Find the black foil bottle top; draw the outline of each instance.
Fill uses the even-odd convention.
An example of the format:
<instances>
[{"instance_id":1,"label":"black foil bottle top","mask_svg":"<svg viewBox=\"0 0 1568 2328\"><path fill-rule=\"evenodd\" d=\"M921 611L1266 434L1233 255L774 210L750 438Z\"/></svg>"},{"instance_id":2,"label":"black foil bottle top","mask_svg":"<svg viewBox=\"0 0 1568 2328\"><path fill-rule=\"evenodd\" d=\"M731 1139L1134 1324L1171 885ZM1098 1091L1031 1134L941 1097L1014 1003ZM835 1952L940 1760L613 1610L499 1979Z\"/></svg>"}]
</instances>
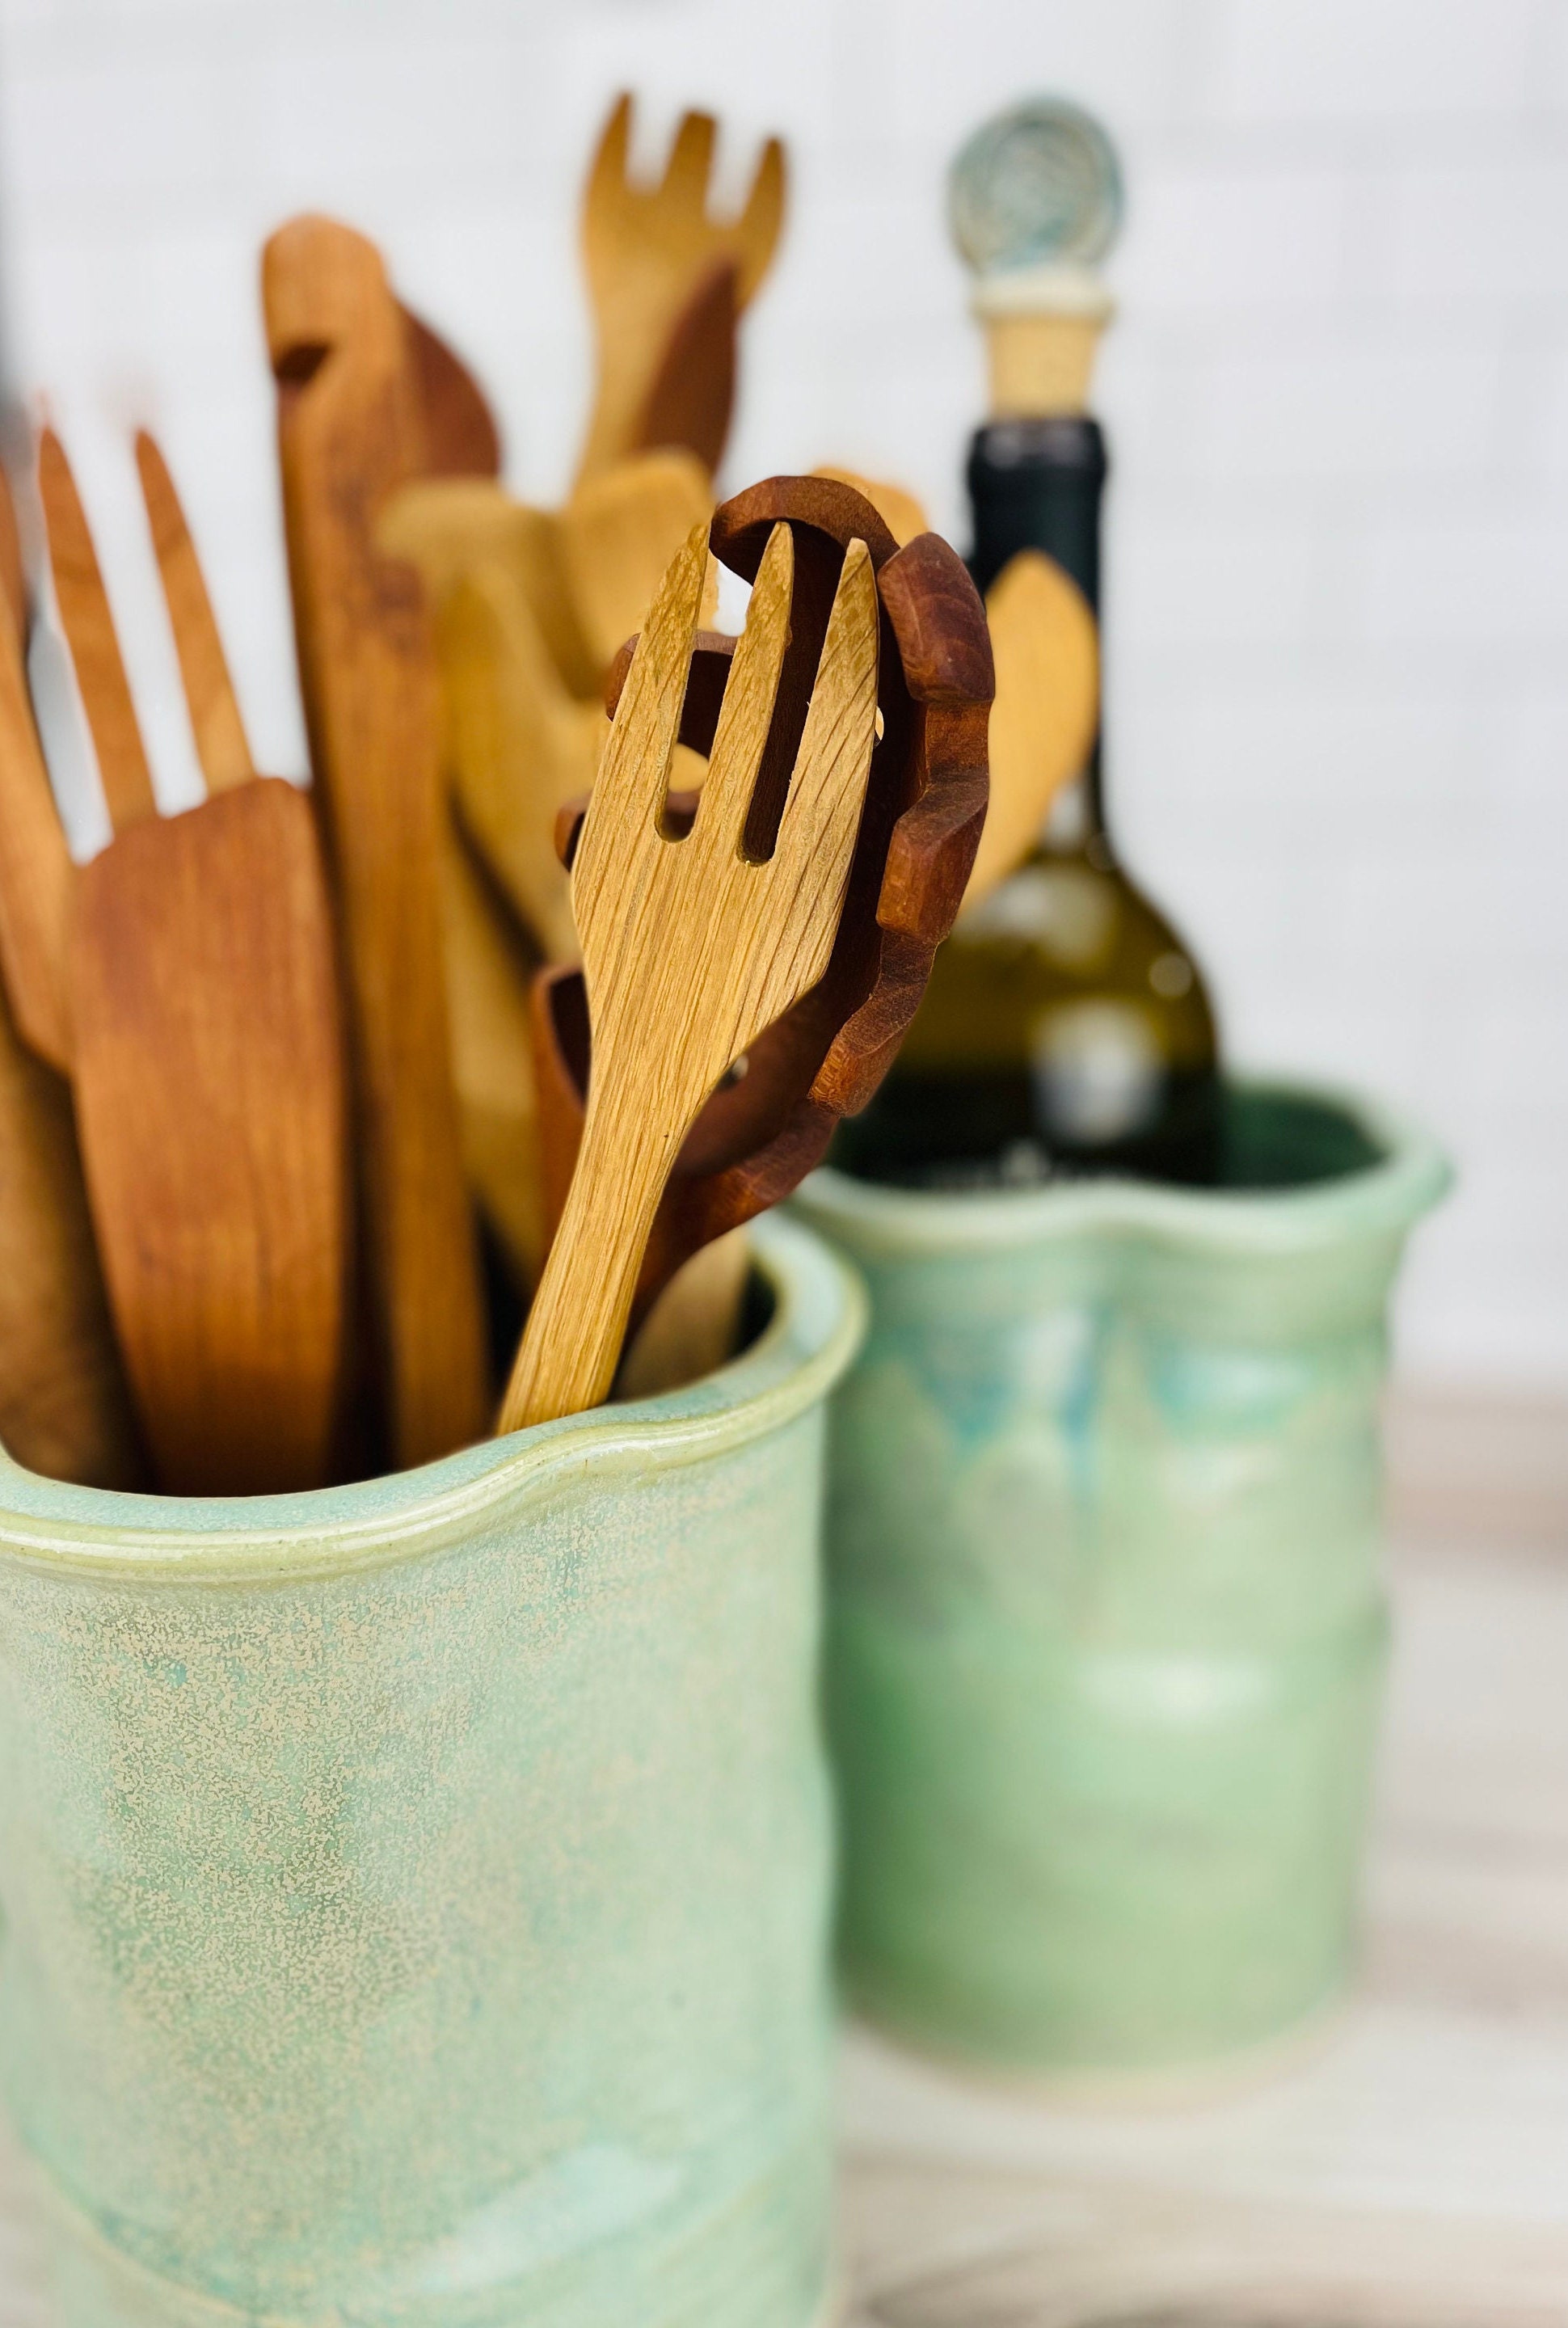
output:
<instances>
[{"instance_id":1,"label":"black foil bottle top","mask_svg":"<svg viewBox=\"0 0 1568 2328\"><path fill-rule=\"evenodd\" d=\"M974 522L974 543L969 565L982 594L1016 552L1030 547L1047 552L1072 576L1096 613L1099 609L1101 503L1109 462L1099 422L1083 414L992 419L978 429L972 439L966 472Z\"/></svg>"}]
</instances>

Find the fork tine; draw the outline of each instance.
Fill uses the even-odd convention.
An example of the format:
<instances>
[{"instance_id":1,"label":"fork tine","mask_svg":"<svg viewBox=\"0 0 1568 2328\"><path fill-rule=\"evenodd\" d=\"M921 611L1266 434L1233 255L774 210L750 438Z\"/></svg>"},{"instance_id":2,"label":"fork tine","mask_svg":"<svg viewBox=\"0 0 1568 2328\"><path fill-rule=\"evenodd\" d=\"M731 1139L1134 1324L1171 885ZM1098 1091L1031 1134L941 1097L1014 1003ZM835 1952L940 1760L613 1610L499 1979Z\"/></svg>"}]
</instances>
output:
<instances>
[{"instance_id":1,"label":"fork tine","mask_svg":"<svg viewBox=\"0 0 1568 2328\"><path fill-rule=\"evenodd\" d=\"M595 833L624 826L630 833L640 824L652 831L665 800L707 572L709 521L699 521L664 574L643 625L594 783L576 863L579 873L595 860Z\"/></svg>"},{"instance_id":2,"label":"fork tine","mask_svg":"<svg viewBox=\"0 0 1568 2328\"><path fill-rule=\"evenodd\" d=\"M782 228L785 194L785 169L783 146L777 137L770 137L764 148L746 203L736 228L740 264L737 290L737 303L742 307L750 300L771 263Z\"/></svg>"},{"instance_id":3,"label":"fork tine","mask_svg":"<svg viewBox=\"0 0 1568 2328\"><path fill-rule=\"evenodd\" d=\"M794 570L793 539L787 523L775 524L756 576L744 631L735 651L718 719L708 774L702 784L695 840L703 851L739 852L775 704L788 640Z\"/></svg>"},{"instance_id":4,"label":"fork tine","mask_svg":"<svg viewBox=\"0 0 1568 2328\"><path fill-rule=\"evenodd\" d=\"M868 545L857 539L850 542L838 585L769 878L787 892L806 885L834 904L817 977L826 968L860 821L869 764L876 739L878 627L876 586Z\"/></svg>"},{"instance_id":5,"label":"fork tine","mask_svg":"<svg viewBox=\"0 0 1568 2328\"><path fill-rule=\"evenodd\" d=\"M161 449L147 430L137 430L135 446L137 466L199 759L210 794L243 783L255 772L216 621L185 516Z\"/></svg>"},{"instance_id":6,"label":"fork tine","mask_svg":"<svg viewBox=\"0 0 1568 2328\"><path fill-rule=\"evenodd\" d=\"M39 442L39 483L56 597L94 747L110 823L116 831L156 812L152 783L107 596L87 520L63 447L52 429L44 428Z\"/></svg>"},{"instance_id":7,"label":"fork tine","mask_svg":"<svg viewBox=\"0 0 1568 2328\"><path fill-rule=\"evenodd\" d=\"M671 150L659 195L687 209L699 220L705 215L718 126L714 116L690 110L681 119Z\"/></svg>"},{"instance_id":8,"label":"fork tine","mask_svg":"<svg viewBox=\"0 0 1568 2328\"><path fill-rule=\"evenodd\" d=\"M624 91L618 96L605 124L591 163L584 193L583 214L585 224L594 214L612 214L620 209L628 191L627 168L633 107L632 94Z\"/></svg>"}]
</instances>

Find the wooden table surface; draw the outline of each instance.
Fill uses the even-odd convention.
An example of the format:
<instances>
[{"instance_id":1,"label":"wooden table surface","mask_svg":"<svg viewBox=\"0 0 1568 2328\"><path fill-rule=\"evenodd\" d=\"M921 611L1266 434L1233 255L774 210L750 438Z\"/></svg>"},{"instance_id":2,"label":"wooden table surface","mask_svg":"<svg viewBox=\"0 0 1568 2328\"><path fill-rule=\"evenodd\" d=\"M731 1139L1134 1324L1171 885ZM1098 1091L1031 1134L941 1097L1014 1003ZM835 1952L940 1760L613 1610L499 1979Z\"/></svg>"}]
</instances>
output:
<instances>
[{"instance_id":1,"label":"wooden table surface","mask_svg":"<svg viewBox=\"0 0 1568 2328\"><path fill-rule=\"evenodd\" d=\"M1404 1400L1392 1414L1396 1650L1371 1875L1366 1964L1357 1996L1291 2065L1227 2096L1156 2110L1067 2108L953 2079L856 2031L846 2045L843 2240L851 2328L1568 2328L1568 1409ZM46 2316L14 2155L0 2147L0 2328L34 2328Z\"/></svg>"}]
</instances>

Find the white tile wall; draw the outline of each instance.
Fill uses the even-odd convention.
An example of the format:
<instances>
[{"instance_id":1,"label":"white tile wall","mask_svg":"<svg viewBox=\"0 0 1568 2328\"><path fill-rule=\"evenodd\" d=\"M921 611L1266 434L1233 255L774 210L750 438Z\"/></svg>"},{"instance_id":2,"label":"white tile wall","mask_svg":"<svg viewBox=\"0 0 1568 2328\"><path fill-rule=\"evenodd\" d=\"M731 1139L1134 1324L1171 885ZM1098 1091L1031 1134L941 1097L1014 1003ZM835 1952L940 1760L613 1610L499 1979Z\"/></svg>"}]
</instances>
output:
<instances>
[{"instance_id":1,"label":"white tile wall","mask_svg":"<svg viewBox=\"0 0 1568 2328\"><path fill-rule=\"evenodd\" d=\"M1370 1084L1432 1121L1460 1162L1462 1190L1417 1244L1400 1319L1406 1363L1430 1375L1568 1383L1568 0L795 0L772 8L675 0L0 0L0 147L14 383L51 394L93 493L169 795L189 789L192 762L155 624L129 612L149 594L124 469L127 418L155 419L187 494L263 761L300 763L254 268L260 237L293 207L333 206L382 239L406 291L471 355L505 417L512 478L531 495L559 491L581 424L587 356L571 216L581 164L611 91L642 90L650 153L684 101L709 101L733 124L732 177L764 129L789 136L796 176L789 249L747 331L746 401L730 479L833 457L906 480L962 540L961 456L981 399L981 361L941 221L941 174L953 146L985 111L1028 89L1061 88L1103 111L1124 149L1132 216L1115 268L1124 314L1103 360L1101 400L1117 455L1107 614L1113 794L1127 854L1190 927L1212 967L1235 1056Z\"/></svg>"}]
</instances>

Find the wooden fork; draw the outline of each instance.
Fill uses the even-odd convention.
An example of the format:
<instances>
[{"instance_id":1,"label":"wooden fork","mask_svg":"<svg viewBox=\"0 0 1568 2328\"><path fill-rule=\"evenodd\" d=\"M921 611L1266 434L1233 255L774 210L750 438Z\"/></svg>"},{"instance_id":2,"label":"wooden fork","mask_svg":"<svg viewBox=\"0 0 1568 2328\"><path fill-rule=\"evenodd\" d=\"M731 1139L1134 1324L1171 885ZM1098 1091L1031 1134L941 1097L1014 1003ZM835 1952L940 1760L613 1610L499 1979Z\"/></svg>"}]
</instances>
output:
<instances>
[{"instance_id":1,"label":"wooden fork","mask_svg":"<svg viewBox=\"0 0 1568 2328\"><path fill-rule=\"evenodd\" d=\"M682 840L666 837L665 807L705 577L709 528L699 525L666 574L633 659L574 858L572 895L583 953L595 1065L577 1169L502 1406L502 1430L577 1412L608 1396L653 1217L676 1156L710 1092L750 1043L821 979L831 955L847 890L876 736L878 614L870 555L860 540L845 553L775 843L764 862L747 853L746 836L789 639L795 554L789 527L775 526L756 574L745 634L735 652L694 825Z\"/></svg>"},{"instance_id":2,"label":"wooden fork","mask_svg":"<svg viewBox=\"0 0 1568 2328\"><path fill-rule=\"evenodd\" d=\"M623 94L608 118L590 170L582 215L582 244L595 314L597 372L596 401L578 473L579 483L631 454L665 445L685 445L713 470L723 448L733 395L736 323L759 286L774 256L783 220L786 176L783 148L776 137L767 142L742 211L729 221L710 217L707 200L718 124L709 115L689 111L680 125L662 180L655 188L638 187L626 175L633 99Z\"/></svg>"},{"instance_id":3,"label":"wooden fork","mask_svg":"<svg viewBox=\"0 0 1568 2328\"><path fill-rule=\"evenodd\" d=\"M160 817L90 535L61 446L45 432L39 474L57 596L116 837L74 879L66 965L66 1037L90 1205L116 1327L161 1485L175 1492L258 1492L317 1485L324 1478L343 1380L349 1251L347 1103L330 906L310 802L292 784L256 775L193 547L164 465L150 437L137 440L138 465L209 799L181 815Z\"/></svg>"}]
</instances>

